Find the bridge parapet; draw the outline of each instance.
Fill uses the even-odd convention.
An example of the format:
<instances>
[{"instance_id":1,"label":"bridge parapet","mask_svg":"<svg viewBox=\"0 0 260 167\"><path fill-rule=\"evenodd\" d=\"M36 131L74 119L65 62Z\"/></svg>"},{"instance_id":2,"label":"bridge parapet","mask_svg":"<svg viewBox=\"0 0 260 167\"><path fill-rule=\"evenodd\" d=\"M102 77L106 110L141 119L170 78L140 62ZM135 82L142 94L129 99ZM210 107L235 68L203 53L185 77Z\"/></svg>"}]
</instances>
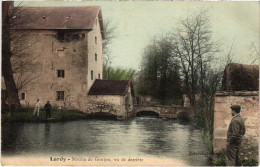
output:
<instances>
[{"instance_id":1,"label":"bridge parapet","mask_svg":"<svg viewBox=\"0 0 260 167\"><path fill-rule=\"evenodd\" d=\"M133 113L135 117L137 113L141 111L150 111L155 112L159 114L159 117L163 118L176 119L179 113L183 112L187 113L191 113L192 112L191 108L180 106L173 106L155 105L134 105L134 108Z\"/></svg>"}]
</instances>

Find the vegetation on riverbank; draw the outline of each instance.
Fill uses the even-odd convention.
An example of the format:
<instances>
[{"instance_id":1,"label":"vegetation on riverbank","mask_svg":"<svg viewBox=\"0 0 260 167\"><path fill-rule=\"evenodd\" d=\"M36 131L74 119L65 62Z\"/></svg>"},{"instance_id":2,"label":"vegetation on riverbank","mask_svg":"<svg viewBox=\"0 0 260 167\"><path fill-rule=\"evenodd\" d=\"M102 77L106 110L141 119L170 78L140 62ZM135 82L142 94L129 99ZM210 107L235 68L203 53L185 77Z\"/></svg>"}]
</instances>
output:
<instances>
[{"instance_id":1,"label":"vegetation on riverbank","mask_svg":"<svg viewBox=\"0 0 260 167\"><path fill-rule=\"evenodd\" d=\"M132 78L136 71L134 69L124 68L117 67L117 68L111 66L107 66L103 65L103 79L106 80L130 80Z\"/></svg>"},{"instance_id":2,"label":"vegetation on riverbank","mask_svg":"<svg viewBox=\"0 0 260 167\"><path fill-rule=\"evenodd\" d=\"M30 108L25 108L27 109L22 109L22 111L20 112L15 112L11 113L10 111L2 111L2 121L3 123L8 122L45 122L46 120L46 117L45 112L44 110L40 110L40 114L39 117L38 117L34 115L33 114L34 109ZM66 110L60 109L62 110L57 109L53 109L51 112L51 118L47 119L47 121L53 122L60 121L69 121L74 120L87 119L88 117L88 115L87 115L82 112L75 110Z\"/></svg>"},{"instance_id":3,"label":"vegetation on riverbank","mask_svg":"<svg viewBox=\"0 0 260 167\"><path fill-rule=\"evenodd\" d=\"M225 154L225 150L223 150L223 151L219 153L216 155L215 156L211 161L209 165L214 166L226 166ZM254 157L250 157L246 160L242 160L242 166L258 166L258 160Z\"/></svg>"}]
</instances>

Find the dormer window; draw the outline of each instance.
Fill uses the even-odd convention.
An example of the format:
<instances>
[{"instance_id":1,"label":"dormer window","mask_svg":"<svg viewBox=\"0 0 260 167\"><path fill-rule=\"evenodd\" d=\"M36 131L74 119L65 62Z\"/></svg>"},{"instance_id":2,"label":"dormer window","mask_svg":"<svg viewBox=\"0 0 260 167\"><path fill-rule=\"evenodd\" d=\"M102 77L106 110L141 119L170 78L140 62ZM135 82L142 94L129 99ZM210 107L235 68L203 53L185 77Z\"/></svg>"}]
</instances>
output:
<instances>
[{"instance_id":1,"label":"dormer window","mask_svg":"<svg viewBox=\"0 0 260 167\"><path fill-rule=\"evenodd\" d=\"M65 35L64 31L58 31L57 33L57 37L59 41L63 41L65 38L64 39Z\"/></svg>"}]
</instances>

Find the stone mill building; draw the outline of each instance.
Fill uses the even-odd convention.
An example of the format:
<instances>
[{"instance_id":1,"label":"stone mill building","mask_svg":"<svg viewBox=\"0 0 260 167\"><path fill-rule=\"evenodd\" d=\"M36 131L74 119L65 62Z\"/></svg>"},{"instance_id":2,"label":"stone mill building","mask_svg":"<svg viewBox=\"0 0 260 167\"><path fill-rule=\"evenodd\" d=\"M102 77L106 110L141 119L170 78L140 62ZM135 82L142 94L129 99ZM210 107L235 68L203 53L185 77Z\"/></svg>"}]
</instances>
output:
<instances>
[{"instance_id":1,"label":"stone mill building","mask_svg":"<svg viewBox=\"0 0 260 167\"><path fill-rule=\"evenodd\" d=\"M20 84L19 93L20 101L23 106L31 108L38 97L44 104L48 99L54 107L77 109L83 110L83 106L87 99L87 95L90 88L96 79L102 79L102 41L105 37L101 8L96 6L89 6L85 7L17 7L13 8L11 36L12 35L11 49L14 54L12 61L14 69L15 63L19 63L18 72L13 72L18 88Z\"/></svg>"}]
</instances>

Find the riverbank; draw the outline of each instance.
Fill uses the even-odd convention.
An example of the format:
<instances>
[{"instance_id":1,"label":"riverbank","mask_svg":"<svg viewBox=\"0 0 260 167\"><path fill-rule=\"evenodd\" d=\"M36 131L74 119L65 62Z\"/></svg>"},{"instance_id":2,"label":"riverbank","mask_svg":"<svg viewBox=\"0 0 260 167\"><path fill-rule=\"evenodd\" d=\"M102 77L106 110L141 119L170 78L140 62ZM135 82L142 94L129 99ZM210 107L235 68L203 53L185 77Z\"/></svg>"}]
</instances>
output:
<instances>
[{"instance_id":1,"label":"riverbank","mask_svg":"<svg viewBox=\"0 0 260 167\"><path fill-rule=\"evenodd\" d=\"M46 121L46 114L44 110L40 110L40 114L39 117L38 117L34 115L33 114L34 109L28 108L30 109L24 109L20 112L16 112L10 113L12 112L6 111L7 112L2 111L2 123L11 122L44 122L48 121L51 122L66 121L79 120L83 119L87 119L88 117L87 115L80 111L74 110L65 110L53 109L51 112L51 118L48 118Z\"/></svg>"}]
</instances>

